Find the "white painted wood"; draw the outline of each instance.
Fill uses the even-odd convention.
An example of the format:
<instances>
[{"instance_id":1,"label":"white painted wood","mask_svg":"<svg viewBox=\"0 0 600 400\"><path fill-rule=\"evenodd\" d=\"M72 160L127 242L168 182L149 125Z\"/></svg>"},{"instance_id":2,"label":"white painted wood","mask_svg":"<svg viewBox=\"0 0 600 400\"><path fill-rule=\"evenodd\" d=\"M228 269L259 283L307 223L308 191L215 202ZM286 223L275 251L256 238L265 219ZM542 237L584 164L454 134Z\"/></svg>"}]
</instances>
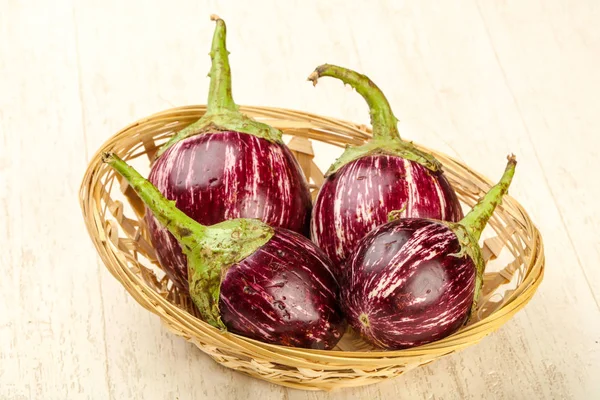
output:
<instances>
[{"instance_id":1,"label":"white painted wood","mask_svg":"<svg viewBox=\"0 0 600 400\"><path fill-rule=\"evenodd\" d=\"M82 169L86 167L85 138L82 128L82 112L71 3L63 1L27 6L19 2L3 2L0 8L0 152L0 263L2 274L0 281L0 399L44 399L87 398L91 392L99 398L107 398L104 306L99 284L99 270L91 241L84 239L84 225L78 211L77 191Z\"/></svg>"},{"instance_id":2,"label":"white painted wood","mask_svg":"<svg viewBox=\"0 0 600 400\"><path fill-rule=\"evenodd\" d=\"M600 394L600 309L600 263L598 162L600 90L600 6L593 0L574 2L548 1L364 2L299 2L131 1L0 1L0 267L0 399L266 399L531 399L588 399ZM531 303L503 328L478 345L395 379L377 385L328 393L312 393L281 388L220 367L193 346L165 330L158 320L135 303L100 263L86 234L77 205L77 190L88 158L109 136L135 119L172 106L204 103L208 86L208 48L214 25L207 18L212 12L221 15L228 23L235 98L238 103L288 107L368 123L368 113L358 94L330 79L322 79L315 89L304 79L319 63L332 62L365 72L384 90L400 119L403 136L454 155L493 179L500 175L507 152L516 152L520 163L511 192L526 207L541 230L546 244L547 272L543 284ZM315 144L318 165L325 169L335 155Z\"/></svg>"}]
</instances>

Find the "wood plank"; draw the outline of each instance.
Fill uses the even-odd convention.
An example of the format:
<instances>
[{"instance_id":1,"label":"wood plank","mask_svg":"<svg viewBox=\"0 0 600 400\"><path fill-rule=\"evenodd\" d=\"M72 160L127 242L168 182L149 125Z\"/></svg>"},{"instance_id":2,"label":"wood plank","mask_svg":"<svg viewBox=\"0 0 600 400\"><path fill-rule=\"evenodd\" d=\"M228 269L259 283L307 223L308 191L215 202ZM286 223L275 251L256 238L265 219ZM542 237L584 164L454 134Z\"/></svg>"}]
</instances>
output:
<instances>
[{"instance_id":1,"label":"wood plank","mask_svg":"<svg viewBox=\"0 0 600 400\"><path fill-rule=\"evenodd\" d=\"M71 4L67 1L27 3L19 2L3 2L0 14L0 158L0 260L3 274L0 284L0 397L4 399L89 399L92 392L98 398L108 398L102 295L99 289L98 269L94 262L92 245L84 233L84 227L78 208L77 190L86 162L77 66Z\"/></svg>"},{"instance_id":2,"label":"wood plank","mask_svg":"<svg viewBox=\"0 0 600 400\"><path fill-rule=\"evenodd\" d=\"M544 171L545 185L549 187L548 201L554 203L560 211L561 224L566 233L564 246L574 247L577 254L569 268L582 269L597 304L600 308L600 269L596 268L600 261L600 241L594 233L600 231L600 219L594 218L597 200L600 196L600 184L593 176L600 168L600 136L598 132L598 119L600 80L598 69L600 62L600 31L595 23L600 17L600 7L595 3L580 2L562 10L559 1L543 3L529 3L526 8L510 2L505 12L499 12L490 4L481 2L480 10L488 31L490 41L496 50L499 64L503 71L507 87L513 98L524 130L534 148L536 161ZM528 24L518 23L527 15L542 15ZM544 15L544 9L550 8L563 11L554 15ZM521 41L521 46L512 46L515 40ZM546 66L550 60L553 68Z\"/></svg>"}]
</instances>

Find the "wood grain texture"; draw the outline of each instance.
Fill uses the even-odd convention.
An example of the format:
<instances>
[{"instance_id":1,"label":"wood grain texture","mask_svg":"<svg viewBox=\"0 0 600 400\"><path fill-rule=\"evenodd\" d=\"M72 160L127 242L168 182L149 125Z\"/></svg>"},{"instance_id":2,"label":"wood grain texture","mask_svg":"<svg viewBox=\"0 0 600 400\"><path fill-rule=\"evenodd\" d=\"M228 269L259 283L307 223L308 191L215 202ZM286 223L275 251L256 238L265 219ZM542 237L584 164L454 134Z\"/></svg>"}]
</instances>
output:
<instances>
[{"instance_id":1,"label":"wood grain texture","mask_svg":"<svg viewBox=\"0 0 600 400\"><path fill-rule=\"evenodd\" d=\"M4 275L0 282L0 397L10 399L84 397L91 387L99 397L107 397L104 308L99 283L99 267L90 256L95 249L83 238L84 226L75 211L78 207L76 194L80 172L86 165L85 148L71 5L67 2L41 4L34 11L16 2L1 5L0 64L0 161L0 264Z\"/></svg>"},{"instance_id":2,"label":"wood grain texture","mask_svg":"<svg viewBox=\"0 0 600 400\"><path fill-rule=\"evenodd\" d=\"M600 285L599 196L598 172L600 65L600 5L595 1L516 1L399 2L287 1L226 2L206 1L93 1L24 2L1 0L0 11L0 265L5 276L0 281L0 399L252 399L483 399L589 399L600 393ZM234 96L238 103L286 107L368 123L367 109L358 95L336 81L323 79L315 89L305 79L315 66L328 61L365 72L385 91L399 119L402 136L453 155L493 179L502 172L506 154L513 151L520 161L511 192L529 211L545 239L547 269L545 280L531 303L502 329L475 346L396 379L372 386L329 393L311 393L277 387L220 367L193 346L169 333L154 316L137 305L98 261L77 209L77 190L89 155L112 134L135 119L172 106L205 103L208 88L209 46L213 25L207 18L215 12L228 22ZM316 163L324 170L340 151L315 143Z\"/></svg>"}]
</instances>

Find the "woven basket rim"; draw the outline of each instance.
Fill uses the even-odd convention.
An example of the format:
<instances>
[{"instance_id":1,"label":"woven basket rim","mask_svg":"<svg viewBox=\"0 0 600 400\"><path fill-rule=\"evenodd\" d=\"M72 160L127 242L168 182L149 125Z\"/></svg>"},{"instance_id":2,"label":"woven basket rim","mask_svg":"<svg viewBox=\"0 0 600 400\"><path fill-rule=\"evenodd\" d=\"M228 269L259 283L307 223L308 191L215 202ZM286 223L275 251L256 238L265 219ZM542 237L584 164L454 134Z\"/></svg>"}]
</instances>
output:
<instances>
[{"instance_id":1,"label":"woven basket rim","mask_svg":"<svg viewBox=\"0 0 600 400\"><path fill-rule=\"evenodd\" d=\"M535 251L528 259L529 263L525 269L529 274L515 290L520 289L520 294L497 311L445 338L425 345L402 350L356 351L320 350L290 347L262 342L229 332L224 333L205 322L192 316L186 311L175 305L149 287L144 280L126 268L119 274L112 273L123 286L125 279L133 281L140 286L141 292L136 295L126 288L142 306L163 319L166 314L177 320L185 328L184 314L188 315L203 327L203 332L230 336L231 342L267 357L273 356L297 358L311 355L318 358L322 361L343 364L357 362L382 366L381 361L388 365L393 365L396 358L419 357L425 354L440 355L448 354L472 344L497 329L529 302L543 280L545 262L542 236L524 208L511 195L505 195L503 202L516 210L528 224L529 233L536 241ZM142 118L126 126L103 143L91 158L80 187L79 195L80 205L88 232L106 266L107 260L102 255L105 249L102 242L107 240L97 219L88 213L88 196L97 178L97 174L104 168L101 164L101 154L111 148L110 144L126 134L129 130L159 118L168 116L174 119L185 117L198 117L205 111L206 105L188 105L163 110ZM241 112L268 117L280 114L307 118L317 123L323 122L334 127L343 127L352 131L364 140L370 137L371 129L363 125L336 118L325 117L320 115L287 108L252 106L240 106ZM456 166L466 169L486 186L492 186L492 181L484 175L472 170L455 158L430 148L414 143L418 147L427 151L444 160L444 166L449 162ZM145 295L154 307L141 303L138 295ZM124 265L128 263L122 254L114 253L116 257L120 257ZM487 329L497 320L505 321L491 329ZM473 339L470 344L466 339Z\"/></svg>"}]
</instances>

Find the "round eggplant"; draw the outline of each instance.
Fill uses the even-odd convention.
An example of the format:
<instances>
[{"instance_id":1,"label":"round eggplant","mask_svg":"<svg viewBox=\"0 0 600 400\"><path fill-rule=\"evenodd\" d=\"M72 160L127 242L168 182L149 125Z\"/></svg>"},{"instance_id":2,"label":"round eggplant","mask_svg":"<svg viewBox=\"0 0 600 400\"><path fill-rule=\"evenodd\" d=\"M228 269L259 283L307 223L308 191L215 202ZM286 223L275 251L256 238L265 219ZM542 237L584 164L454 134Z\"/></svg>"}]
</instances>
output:
<instances>
[{"instance_id":1,"label":"round eggplant","mask_svg":"<svg viewBox=\"0 0 600 400\"><path fill-rule=\"evenodd\" d=\"M335 346L343 333L344 322L339 306L335 300L339 298L338 285L330 269L331 261L314 244L304 237L292 231L276 228L274 236L267 243L250 256L227 270L222 281L219 303L222 320L229 330L263 341L291 346L318 349L329 349Z\"/></svg>"},{"instance_id":2,"label":"round eggplant","mask_svg":"<svg viewBox=\"0 0 600 400\"><path fill-rule=\"evenodd\" d=\"M507 191L515 171L516 159L510 156L507 168L502 178L459 223L419 218L404 218L393 220L376 228L361 240L348 260L341 281L342 308L351 326L373 345L387 349L401 349L425 344L448 336L464 324L475 309L481 290L485 265L478 242L481 234L493 212Z\"/></svg>"},{"instance_id":3,"label":"round eggplant","mask_svg":"<svg viewBox=\"0 0 600 400\"><path fill-rule=\"evenodd\" d=\"M187 260L189 293L203 320L216 327L269 343L317 349L330 349L335 346L345 331L346 323L339 307L339 285L332 272L331 261L317 246L304 236L283 228L272 227L257 219L240 218L225 221L209 226L202 225L189 217L163 196L157 188L114 154L106 153L102 159L124 177L153 214L160 225L169 231L178 242Z\"/></svg>"}]
</instances>

